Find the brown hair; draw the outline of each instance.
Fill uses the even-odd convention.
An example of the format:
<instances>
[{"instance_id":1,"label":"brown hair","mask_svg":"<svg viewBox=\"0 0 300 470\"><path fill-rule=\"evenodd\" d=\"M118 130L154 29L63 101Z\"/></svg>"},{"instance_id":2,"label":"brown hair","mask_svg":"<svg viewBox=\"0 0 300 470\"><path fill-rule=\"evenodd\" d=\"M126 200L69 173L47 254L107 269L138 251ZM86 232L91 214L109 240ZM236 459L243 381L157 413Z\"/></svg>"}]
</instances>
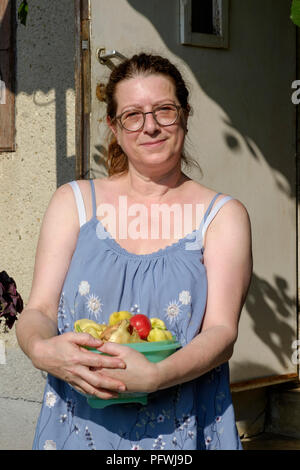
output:
<instances>
[{"instance_id":1,"label":"brown hair","mask_svg":"<svg viewBox=\"0 0 300 470\"><path fill-rule=\"evenodd\" d=\"M189 92L179 70L167 59L161 56L142 53L125 60L113 69L105 90L107 109L107 116L112 120L116 117L117 104L115 99L116 89L119 82L141 75L161 74L171 78L175 86L175 90L176 96L179 101L182 108L188 112L190 108L188 101ZM118 143L114 135L111 135L108 147L107 162L109 176L128 171L128 161L127 157ZM187 163L187 159L183 154L181 159Z\"/></svg>"}]
</instances>

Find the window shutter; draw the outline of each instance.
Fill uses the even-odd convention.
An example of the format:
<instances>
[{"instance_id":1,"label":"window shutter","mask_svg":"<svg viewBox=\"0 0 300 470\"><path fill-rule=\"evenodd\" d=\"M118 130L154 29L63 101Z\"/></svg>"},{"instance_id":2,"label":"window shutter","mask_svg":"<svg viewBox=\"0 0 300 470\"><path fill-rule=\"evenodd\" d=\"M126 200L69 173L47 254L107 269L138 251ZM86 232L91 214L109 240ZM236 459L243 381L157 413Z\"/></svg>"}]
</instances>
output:
<instances>
[{"instance_id":1,"label":"window shutter","mask_svg":"<svg viewBox=\"0 0 300 470\"><path fill-rule=\"evenodd\" d=\"M14 91L15 77L14 37L15 27L15 0L1 0L0 3L0 151L15 151L15 95Z\"/></svg>"}]
</instances>

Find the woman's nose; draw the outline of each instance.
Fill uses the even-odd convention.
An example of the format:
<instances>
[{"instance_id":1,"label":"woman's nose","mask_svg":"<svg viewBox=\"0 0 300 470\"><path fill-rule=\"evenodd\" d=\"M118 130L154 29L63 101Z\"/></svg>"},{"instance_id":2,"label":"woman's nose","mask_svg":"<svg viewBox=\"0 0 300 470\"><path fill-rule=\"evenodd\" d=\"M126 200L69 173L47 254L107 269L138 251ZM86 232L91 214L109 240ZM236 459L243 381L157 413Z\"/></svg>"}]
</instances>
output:
<instances>
[{"instance_id":1,"label":"woman's nose","mask_svg":"<svg viewBox=\"0 0 300 470\"><path fill-rule=\"evenodd\" d=\"M152 133L156 132L159 128L159 125L154 118L154 116L152 112L147 112L149 113L145 113L145 121L143 130L148 133Z\"/></svg>"}]
</instances>

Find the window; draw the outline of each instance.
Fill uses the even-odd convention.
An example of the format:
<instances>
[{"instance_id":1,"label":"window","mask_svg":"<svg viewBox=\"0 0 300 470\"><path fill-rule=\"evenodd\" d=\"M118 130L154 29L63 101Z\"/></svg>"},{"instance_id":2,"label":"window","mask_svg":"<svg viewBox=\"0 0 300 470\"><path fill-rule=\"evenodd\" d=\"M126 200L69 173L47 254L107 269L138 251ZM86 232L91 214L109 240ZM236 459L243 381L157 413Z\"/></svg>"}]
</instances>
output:
<instances>
[{"instance_id":1,"label":"window","mask_svg":"<svg viewBox=\"0 0 300 470\"><path fill-rule=\"evenodd\" d=\"M185 45L191 45L201 47L228 48L228 18L229 0L180 0L180 35L181 43Z\"/></svg>"},{"instance_id":2,"label":"window","mask_svg":"<svg viewBox=\"0 0 300 470\"><path fill-rule=\"evenodd\" d=\"M14 85L14 75L15 71L14 62L14 46L15 24L15 0L1 0L0 3L0 151L15 151L15 108Z\"/></svg>"}]
</instances>

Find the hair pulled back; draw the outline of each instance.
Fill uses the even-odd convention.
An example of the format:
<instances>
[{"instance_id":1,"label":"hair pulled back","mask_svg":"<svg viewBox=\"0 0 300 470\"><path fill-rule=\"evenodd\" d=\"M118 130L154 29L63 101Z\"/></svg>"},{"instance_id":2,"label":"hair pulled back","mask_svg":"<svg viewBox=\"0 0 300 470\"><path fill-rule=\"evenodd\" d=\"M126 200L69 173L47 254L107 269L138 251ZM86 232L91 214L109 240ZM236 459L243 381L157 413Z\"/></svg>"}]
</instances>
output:
<instances>
[{"instance_id":1,"label":"hair pulled back","mask_svg":"<svg viewBox=\"0 0 300 470\"><path fill-rule=\"evenodd\" d=\"M111 120L115 118L117 109L117 103L115 98L117 85L124 80L134 78L140 75L148 76L154 74L161 74L171 79L174 83L176 96L181 106L184 110L189 111L189 105L188 100L189 92L179 70L167 59L161 56L143 53L135 55L129 59L126 59L113 69L105 90L107 109L107 115ZM112 135L108 147L107 164L109 176L127 171L128 169L128 160L122 149L119 145L114 135ZM184 154L181 158L186 161Z\"/></svg>"}]
</instances>

